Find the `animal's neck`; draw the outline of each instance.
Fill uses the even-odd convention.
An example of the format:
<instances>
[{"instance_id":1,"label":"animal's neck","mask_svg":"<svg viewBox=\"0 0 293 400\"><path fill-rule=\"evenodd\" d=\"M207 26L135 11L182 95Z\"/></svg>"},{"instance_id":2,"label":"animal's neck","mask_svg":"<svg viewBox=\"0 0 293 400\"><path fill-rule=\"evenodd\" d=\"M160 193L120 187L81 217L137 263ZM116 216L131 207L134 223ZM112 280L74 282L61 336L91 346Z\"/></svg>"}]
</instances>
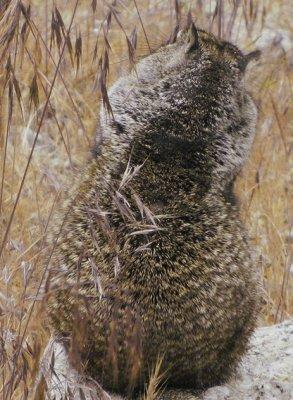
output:
<instances>
[{"instance_id":1,"label":"animal's neck","mask_svg":"<svg viewBox=\"0 0 293 400\"><path fill-rule=\"evenodd\" d=\"M146 134L141 142L135 142L133 146L131 158L133 164L137 165L144 164L133 184L134 188L146 202L155 203L175 204L188 197L199 198L204 196L211 188L212 178L214 166L213 159L210 153L210 145L202 138L196 140L190 141L162 132Z\"/></svg>"}]
</instances>

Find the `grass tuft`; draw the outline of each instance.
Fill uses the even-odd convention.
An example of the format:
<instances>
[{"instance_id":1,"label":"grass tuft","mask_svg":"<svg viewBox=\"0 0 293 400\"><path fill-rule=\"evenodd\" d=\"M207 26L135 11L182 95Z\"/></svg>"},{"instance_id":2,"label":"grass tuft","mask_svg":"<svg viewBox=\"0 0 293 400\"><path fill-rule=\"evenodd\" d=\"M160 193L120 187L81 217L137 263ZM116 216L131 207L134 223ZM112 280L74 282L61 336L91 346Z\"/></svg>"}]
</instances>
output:
<instances>
[{"instance_id":1,"label":"grass tuft","mask_svg":"<svg viewBox=\"0 0 293 400\"><path fill-rule=\"evenodd\" d=\"M290 2L286 0L269 0L262 2L254 0L181 1L160 2L152 0L107 2L102 0L1 0L0 5L0 285L0 399L30 399L39 368L38 363L49 335L43 314L47 297L46 274L43 261L46 255L45 241L49 225L55 213L65 188L79 172L93 143L98 116L99 101L103 102L108 112L112 113L107 88L116 78L130 69L141 56L149 54L161 44L174 41L180 25L190 22L192 15L197 25L239 45L246 52L262 46L262 58L250 68L247 81L259 109L257 134L250 159L237 183L237 191L241 201L241 211L256 249L256 260L263 280L266 300L263 309L262 324L281 322L293 313L291 264L292 260L292 218L289 212L292 208L290 174L292 115L292 48L290 51ZM141 214L141 225L134 227L134 234L140 234L149 229L157 229L156 218L136 197L135 202ZM137 171L127 170L119 188L113 188L113 197L131 225L131 212L123 195L123 186ZM146 399L154 398L160 373L158 368L150 381ZM46 388L45 382L41 382L35 398L43 398Z\"/></svg>"}]
</instances>

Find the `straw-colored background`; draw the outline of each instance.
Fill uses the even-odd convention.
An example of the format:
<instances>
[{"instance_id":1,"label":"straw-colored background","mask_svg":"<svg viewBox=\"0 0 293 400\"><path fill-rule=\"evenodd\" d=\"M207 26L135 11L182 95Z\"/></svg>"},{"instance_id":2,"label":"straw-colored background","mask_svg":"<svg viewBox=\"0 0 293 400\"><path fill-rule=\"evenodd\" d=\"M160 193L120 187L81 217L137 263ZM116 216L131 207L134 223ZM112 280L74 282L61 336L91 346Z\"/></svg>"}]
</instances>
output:
<instances>
[{"instance_id":1,"label":"straw-colored background","mask_svg":"<svg viewBox=\"0 0 293 400\"><path fill-rule=\"evenodd\" d=\"M20 394L28 393L37 371L37 361L48 335L44 322L44 299L40 290L43 279L43 264L47 227L56 209L63 190L80 172L80 168L86 161L93 139L98 116L102 72L108 71L108 84L127 71L133 59L146 54L168 38L177 21L185 19L190 7L197 25L236 43L245 51L260 47L264 52L259 62L251 66L247 78L247 83L259 108L259 121L252 154L237 184L242 213L256 250L256 260L264 285L264 304L260 324L270 324L288 318L293 311L292 292L292 274L290 282L290 245L292 241L292 214L290 219L290 168L289 163L292 146L290 134L290 120L292 132L292 109L290 105L293 57L290 48L293 15L289 0L245 1L164 1L146 0L118 2L112 6L103 1L63 0L0 1L0 158L0 236L1 242L0 297L0 395L3 399L20 398ZM136 27L138 42L135 47ZM109 56L109 68L105 61Z\"/></svg>"}]
</instances>

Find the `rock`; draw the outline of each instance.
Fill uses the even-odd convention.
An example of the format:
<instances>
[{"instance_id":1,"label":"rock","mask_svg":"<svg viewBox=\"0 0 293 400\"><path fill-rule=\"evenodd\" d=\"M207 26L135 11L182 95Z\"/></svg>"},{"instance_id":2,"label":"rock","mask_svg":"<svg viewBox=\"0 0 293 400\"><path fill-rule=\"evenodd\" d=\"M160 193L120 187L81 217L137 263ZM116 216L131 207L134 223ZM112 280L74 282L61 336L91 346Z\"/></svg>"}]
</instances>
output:
<instances>
[{"instance_id":1,"label":"rock","mask_svg":"<svg viewBox=\"0 0 293 400\"><path fill-rule=\"evenodd\" d=\"M163 400L172 397L172 400L252 400L293 400L293 320L289 320L277 325L257 329L251 340L250 349L239 368L236 376L226 385L210 388L198 397L195 393L176 390L166 390L159 398ZM40 386L45 379L48 389L47 399L60 400L66 398L66 395L75 400L96 399L108 400L111 398L116 400L120 397L107 394L96 382L85 383L75 369L71 367L65 347L58 339L52 338L45 351L41 367L41 374L39 380Z\"/></svg>"},{"instance_id":2,"label":"rock","mask_svg":"<svg viewBox=\"0 0 293 400\"><path fill-rule=\"evenodd\" d=\"M212 388L207 391L202 398L204 400L237 400L271 400L276 399L281 400L289 400L293 398L293 320L277 325L258 329L252 338L251 343L250 350L244 359L238 371L238 376L225 387L229 391L222 397L218 388Z\"/></svg>"}]
</instances>

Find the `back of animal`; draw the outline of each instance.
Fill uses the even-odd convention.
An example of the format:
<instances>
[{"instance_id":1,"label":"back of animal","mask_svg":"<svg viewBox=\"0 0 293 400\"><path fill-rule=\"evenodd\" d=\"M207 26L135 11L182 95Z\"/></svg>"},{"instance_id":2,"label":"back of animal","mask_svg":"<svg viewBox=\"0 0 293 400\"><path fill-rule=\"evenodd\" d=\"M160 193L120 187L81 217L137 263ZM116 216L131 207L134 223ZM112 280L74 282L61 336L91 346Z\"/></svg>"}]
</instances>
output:
<instances>
[{"instance_id":1,"label":"back of animal","mask_svg":"<svg viewBox=\"0 0 293 400\"><path fill-rule=\"evenodd\" d=\"M98 381L104 389L126 395L143 390L156 363L160 362L166 385L176 388L202 389L222 382L230 377L246 349L249 338L255 326L258 309L257 281L245 230L239 218L237 202L233 193L234 180L247 159L254 134L256 119L256 108L244 85L245 66L257 53L245 55L233 45L215 38L212 34L199 30L192 24L188 30L183 30L175 42L162 47L139 62L130 74L119 79L108 92L113 115L101 109L98 146L78 184L72 191L55 249L51 271L52 287L49 312L54 329L72 342L87 374Z\"/></svg>"}]
</instances>

